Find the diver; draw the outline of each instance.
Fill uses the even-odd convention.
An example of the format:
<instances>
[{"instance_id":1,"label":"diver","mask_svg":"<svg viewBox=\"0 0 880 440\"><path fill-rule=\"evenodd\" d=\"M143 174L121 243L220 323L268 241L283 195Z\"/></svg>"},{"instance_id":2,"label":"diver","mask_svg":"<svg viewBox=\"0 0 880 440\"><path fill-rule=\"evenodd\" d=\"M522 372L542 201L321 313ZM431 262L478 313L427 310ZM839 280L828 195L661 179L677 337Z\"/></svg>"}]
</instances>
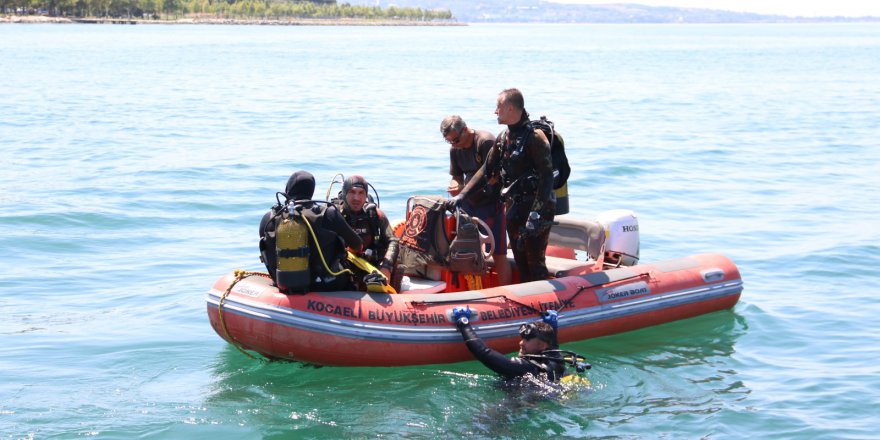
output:
<instances>
[{"instance_id":1,"label":"diver","mask_svg":"<svg viewBox=\"0 0 880 440\"><path fill-rule=\"evenodd\" d=\"M473 192L499 179L503 186L501 193L507 207L507 231L521 282L549 279L545 256L549 239L550 227L553 223L556 209L556 198L553 188L553 166L549 141L544 133L530 124L529 115L524 106L524 97L518 89L506 89L497 96L495 113L499 124L507 125L507 129L499 134L484 163L458 195L447 201L447 209L453 210Z\"/></svg>"},{"instance_id":2,"label":"diver","mask_svg":"<svg viewBox=\"0 0 880 440\"><path fill-rule=\"evenodd\" d=\"M529 375L547 380L551 382L557 382L564 376L566 371L564 353L559 350L556 332L558 316L556 311L548 311L541 320L520 325L519 332L521 339L519 344L520 348L517 357L509 358L488 347L471 326L470 321L473 317L473 313L470 308L456 307L452 310L453 319L467 346L476 359L505 379L514 379Z\"/></svg>"},{"instance_id":3,"label":"diver","mask_svg":"<svg viewBox=\"0 0 880 440\"><path fill-rule=\"evenodd\" d=\"M397 259L399 246L399 238L395 235L387 217L368 196L369 183L362 176L354 175L344 179L340 200L335 204L347 223L360 237L363 242L363 247L359 255L381 271L386 280L391 280L391 275Z\"/></svg>"},{"instance_id":4,"label":"diver","mask_svg":"<svg viewBox=\"0 0 880 440\"><path fill-rule=\"evenodd\" d=\"M303 293L307 291L327 291L350 290L354 287L351 277L351 271L341 266L346 257L346 247L360 251L363 245L362 240L346 222L335 206L312 200L316 181L311 173L300 170L292 174L288 180L284 193L279 193L286 198L285 203L279 203L263 216L259 229L261 258L275 283L284 293ZM302 233L308 244L295 249L288 249L277 245L278 231L284 221L292 217L306 220L298 223L305 228ZM279 262L285 260L302 259L301 267L295 271L284 271ZM292 282L281 283L283 271L296 280ZM291 285L290 292L284 284Z\"/></svg>"}]
</instances>

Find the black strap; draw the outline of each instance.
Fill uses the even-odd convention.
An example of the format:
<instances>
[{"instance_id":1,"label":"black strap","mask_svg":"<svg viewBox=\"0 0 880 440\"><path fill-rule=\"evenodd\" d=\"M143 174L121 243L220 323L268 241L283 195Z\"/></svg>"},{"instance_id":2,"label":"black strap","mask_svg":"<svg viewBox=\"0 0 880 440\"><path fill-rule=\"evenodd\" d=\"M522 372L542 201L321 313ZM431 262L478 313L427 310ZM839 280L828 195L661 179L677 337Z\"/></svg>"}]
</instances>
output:
<instances>
[{"instance_id":1,"label":"black strap","mask_svg":"<svg viewBox=\"0 0 880 440\"><path fill-rule=\"evenodd\" d=\"M296 249L282 249L278 250L277 254L279 258L286 258L305 257L309 256L309 250L308 246L303 246Z\"/></svg>"}]
</instances>

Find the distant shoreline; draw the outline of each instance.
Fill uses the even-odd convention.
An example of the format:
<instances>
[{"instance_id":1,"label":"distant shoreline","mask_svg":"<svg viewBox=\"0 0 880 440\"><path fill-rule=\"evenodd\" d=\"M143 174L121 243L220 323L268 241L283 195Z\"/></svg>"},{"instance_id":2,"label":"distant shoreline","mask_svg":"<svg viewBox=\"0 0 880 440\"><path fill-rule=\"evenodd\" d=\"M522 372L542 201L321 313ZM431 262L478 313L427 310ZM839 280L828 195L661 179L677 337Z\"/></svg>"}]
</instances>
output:
<instances>
[{"instance_id":1,"label":"distant shoreline","mask_svg":"<svg viewBox=\"0 0 880 440\"><path fill-rule=\"evenodd\" d=\"M0 24L39 24L43 23L64 24L114 24L175 25L179 24L216 25L252 25L275 26L424 26L432 27L467 26L472 23L491 24L591 24L597 25L616 24L685 24L796 24L875 23L880 22L880 17L842 18L843 17L821 18L787 17L783 20L721 21L645 21L636 22L616 21L584 21L580 22L532 21L484 21L478 20L473 22L463 21L426 21L383 19L333 18L298 18L276 19L244 18L188 17L174 19L151 19L95 17L72 18L66 17L52 17L41 15L0 15Z\"/></svg>"},{"instance_id":2,"label":"distant shoreline","mask_svg":"<svg viewBox=\"0 0 880 440\"><path fill-rule=\"evenodd\" d=\"M165 20L140 19L132 18L112 18L90 17L81 18L53 17L38 15L12 16L0 16L0 24L10 23L31 24L47 23L64 24L130 24L164 25L185 24L216 25L248 25L303 26L466 26L467 23L440 21L386 20L376 20L341 18L315 19L311 18L269 19L246 19L194 17Z\"/></svg>"}]
</instances>

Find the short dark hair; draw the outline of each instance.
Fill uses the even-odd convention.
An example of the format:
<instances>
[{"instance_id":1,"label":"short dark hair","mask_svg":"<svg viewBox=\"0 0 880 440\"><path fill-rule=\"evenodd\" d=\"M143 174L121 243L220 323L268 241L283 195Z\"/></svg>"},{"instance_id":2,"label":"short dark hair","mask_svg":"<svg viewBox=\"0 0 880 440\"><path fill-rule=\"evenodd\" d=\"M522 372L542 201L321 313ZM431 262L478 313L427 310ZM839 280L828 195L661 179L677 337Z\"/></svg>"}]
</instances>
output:
<instances>
[{"instance_id":1,"label":"short dark hair","mask_svg":"<svg viewBox=\"0 0 880 440\"><path fill-rule=\"evenodd\" d=\"M520 336L525 339L537 338L551 345L552 346L556 344L555 331L551 325L541 320L523 324L520 328Z\"/></svg>"},{"instance_id":2,"label":"short dark hair","mask_svg":"<svg viewBox=\"0 0 880 440\"><path fill-rule=\"evenodd\" d=\"M513 105L516 109L520 110L524 110L524 98L522 93L518 89L514 88L510 88L504 90L499 94L503 96L502 101L504 103Z\"/></svg>"},{"instance_id":3,"label":"short dark hair","mask_svg":"<svg viewBox=\"0 0 880 440\"><path fill-rule=\"evenodd\" d=\"M552 343L555 335L555 331L551 325L545 322L541 321L537 321L535 324L538 330L538 335L539 339L543 340L548 343Z\"/></svg>"}]
</instances>

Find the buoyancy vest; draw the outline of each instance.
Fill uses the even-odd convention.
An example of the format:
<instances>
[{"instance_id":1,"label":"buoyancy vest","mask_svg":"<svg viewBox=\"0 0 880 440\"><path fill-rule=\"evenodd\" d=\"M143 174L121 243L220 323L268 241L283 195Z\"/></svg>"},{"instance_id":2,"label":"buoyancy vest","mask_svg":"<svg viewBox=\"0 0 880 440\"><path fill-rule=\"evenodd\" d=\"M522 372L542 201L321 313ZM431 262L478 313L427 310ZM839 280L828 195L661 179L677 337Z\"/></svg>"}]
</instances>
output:
<instances>
[{"instance_id":1,"label":"buoyancy vest","mask_svg":"<svg viewBox=\"0 0 880 440\"><path fill-rule=\"evenodd\" d=\"M260 227L260 247L261 258L273 280L283 293L302 293L314 287L316 277L320 279L333 277L327 273L321 260L321 253L327 260L327 265L331 267L345 257L345 246L338 234L323 226L327 205L308 201L295 203L294 214L290 214L288 208L280 204L275 206L265 215ZM317 244L312 235L304 221L308 221L317 239ZM322 253L317 252L315 246L320 246ZM305 237L305 248L302 243Z\"/></svg>"},{"instance_id":2,"label":"buoyancy vest","mask_svg":"<svg viewBox=\"0 0 880 440\"><path fill-rule=\"evenodd\" d=\"M555 215L567 214L569 211L568 192L567 181L570 175L571 171L570 165L564 147L564 141L561 135L555 131L555 125L544 116L538 120L530 121L529 124L532 128L542 130L550 143L551 153L551 159L553 170L553 188L556 198L556 202ZM535 130L530 130L531 134Z\"/></svg>"},{"instance_id":3,"label":"buoyancy vest","mask_svg":"<svg viewBox=\"0 0 880 440\"><path fill-rule=\"evenodd\" d=\"M384 255L380 254L381 249L379 249L382 239L381 223L378 214L376 205L372 203L365 204L361 213L355 214L348 212L344 208L344 204L340 202L337 207L349 225L361 238L363 242L363 249L369 254L367 259L372 265L377 265L381 262Z\"/></svg>"},{"instance_id":4,"label":"buoyancy vest","mask_svg":"<svg viewBox=\"0 0 880 440\"><path fill-rule=\"evenodd\" d=\"M512 132L508 129L500 135L497 141L501 152L500 173L504 188L501 194L514 199L528 199L528 195L537 189L538 178L533 162L527 158L526 149L534 137L536 130L541 130L549 142L553 175L552 189L556 200L555 211L556 216L569 213L567 180L570 175L571 169L564 148L564 141L561 135L556 131L553 123L543 116L538 120L526 120L520 123L516 131Z\"/></svg>"},{"instance_id":5,"label":"buoyancy vest","mask_svg":"<svg viewBox=\"0 0 880 440\"><path fill-rule=\"evenodd\" d=\"M526 125L518 133L512 133L508 129L499 139L499 146L502 153L501 162L501 175L504 188L510 188L519 178L524 177L528 174L534 174L531 166L527 161L525 149L527 141L531 139L530 131ZM517 184L520 188L524 187L525 181Z\"/></svg>"},{"instance_id":6,"label":"buoyancy vest","mask_svg":"<svg viewBox=\"0 0 880 440\"><path fill-rule=\"evenodd\" d=\"M413 205L405 224L404 231L400 239L400 255L398 259L398 264L405 267L406 273L424 276L428 262L446 266L449 249L450 241L446 231L444 198L435 196L415 196L413 200Z\"/></svg>"},{"instance_id":7,"label":"buoyancy vest","mask_svg":"<svg viewBox=\"0 0 880 440\"><path fill-rule=\"evenodd\" d=\"M321 254L330 268L333 271L341 269L338 263L345 258L346 254L345 244L340 236L325 224L325 215L327 211L328 205L321 203L315 203L302 210L303 215L310 223L317 239L317 244L312 236L309 237L309 242L312 249L309 260L312 268L312 278L319 278L324 280L336 278L327 272L321 259ZM321 250L320 254L314 247L319 246Z\"/></svg>"},{"instance_id":8,"label":"buoyancy vest","mask_svg":"<svg viewBox=\"0 0 880 440\"><path fill-rule=\"evenodd\" d=\"M557 352L559 350L550 350L542 352L540 355L523 355L522 360L533 365L545 374L548 380L552 382L557 382L566 374L565 366L563 359Z\"/></svg>"},{"instance_id":9,"label":"buoyancy vest","mask_svg":"<svg viewBox=\"0 0 880 440\"><path fill-rule=\"evenodd\" d=\"M526 158L525 148L531 141L536 130L541 130L549 142L551 153L551 161L553 169L553 190L559 189L567 183L571 170L564 148L564 141L561 135L555 131L555 127L552 121L547 120L546 116L542 116L539 120L528 121L523 124L521 129L514 133L507 131L503 137L508 139L507 144L501 144L502 150L505 154L502 157L502 174L505 178L505 184L511 183L513 179L518 178L529 171L534 166L523 162Z\"/></svg>"},{"instance_id":10,"label":"buoyancy vest","mask_svg":"<svg viewBox=\"0 0 880 440\"><path fill-rule=\"evenodd\" d=\"M276 250L276 222L279 213L284 207L280 204L272 207L263 217L260 223L259 231L260 241L259 239L260 260L263 262L273 281L276 279L277 259Z\"/></svg>"},{"instance_id":11,"label":"buoyancy vest","mask_svg":"<svg viewBox=\"0 0 880 440\"><path fill-rule=\"evenodd\" d=\"M483 246L480 240L478 226L467 214L458 209L455 214L456 224L456 236L449 245L448 264L449 271L465 274L482 274L485 270L486 264L485 257L483 253Z\"/></svg>"},{"instance_id":12,"label":"buoyancy vest","mask_svg":"<svg viewBox=\"0 0 880 440\"><path fill-rule=\"evenodd\" d=\"M528 125L533 128L529 132L533 134L535 129L539 129L543 131L550 144L554 178L553 189L557 190L563 187L567 183L571 170L564 148L564 141L561 135L555 131L555 126L553 122L548 120L544 115L538 120L529 121Z\"/></svg>"}]
</instances>

